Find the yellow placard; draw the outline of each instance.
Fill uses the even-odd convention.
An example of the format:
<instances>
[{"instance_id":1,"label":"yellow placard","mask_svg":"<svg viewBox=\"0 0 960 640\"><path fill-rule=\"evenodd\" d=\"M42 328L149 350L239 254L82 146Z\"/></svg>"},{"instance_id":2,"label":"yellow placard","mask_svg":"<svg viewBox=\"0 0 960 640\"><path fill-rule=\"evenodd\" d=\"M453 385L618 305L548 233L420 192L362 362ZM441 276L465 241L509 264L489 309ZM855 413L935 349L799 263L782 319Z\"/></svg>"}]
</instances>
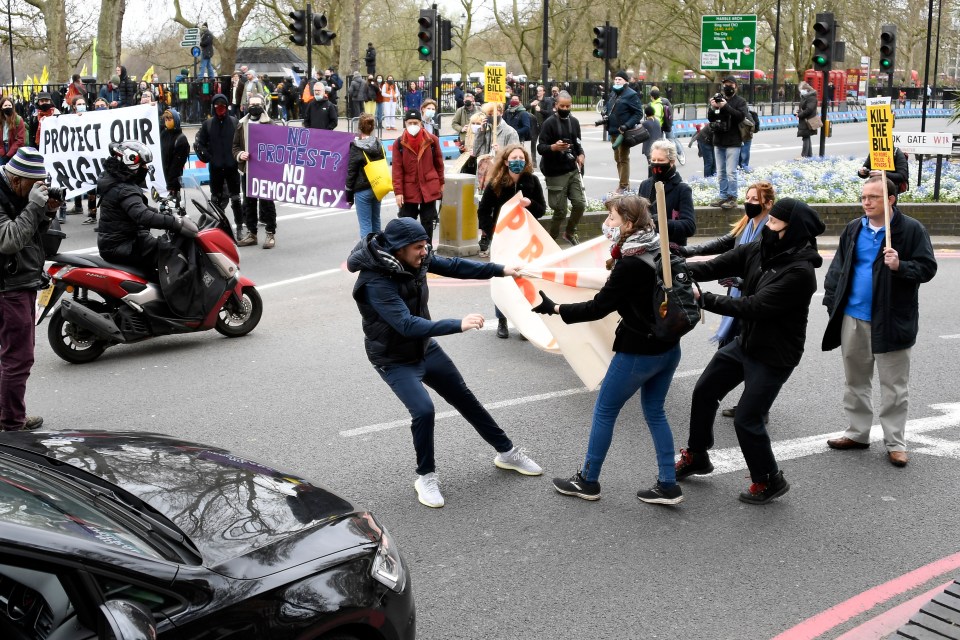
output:
<instances>
[{"instance_id":1,"label":"yellow placard","mask_svg":"<svg viewBox=\"0 0 960 640\"><path fill-rule=\"evenodd\" d=\"M893 152L893 119L892 112L889 102L889 98L879 98L871 101L866 105L869 142L869 150L871 169L890 171L895 170Z\"/></svg>"},{"instance_id":2,"label":"yellow placard","mask_svg":"<svg viewBox=\"0 0 960 640\"><path fill-rule=\"evenodd\" d=\"M484 67L485 84L484 85L484 102L504 102L506 99L506 67L505 63L499 62L488 62Z\"/></svg>"}]
</instances>

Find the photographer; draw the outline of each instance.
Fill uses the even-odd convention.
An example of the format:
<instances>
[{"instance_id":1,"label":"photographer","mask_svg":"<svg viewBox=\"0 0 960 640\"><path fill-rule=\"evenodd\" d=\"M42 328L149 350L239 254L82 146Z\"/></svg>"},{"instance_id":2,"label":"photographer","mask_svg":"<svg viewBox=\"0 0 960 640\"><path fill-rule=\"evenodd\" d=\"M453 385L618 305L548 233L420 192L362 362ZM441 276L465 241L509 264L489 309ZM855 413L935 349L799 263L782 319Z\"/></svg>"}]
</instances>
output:
<instances>
[{"instance_id":1,"label":"photographer","mask_svg":"<svg viewBox=\"0 0 960 640\"><path fill-rule=\"evenodd\" d=\"M737 170L740 152L743 142L739 127L740 123L749 116L747 102L737 94L737 80L732 76L728 76L723 81L721 92L711 98L708 109L708 120L712 129L720 196L709 205L730 209L737 207Z\"/></svg>"},{"instance_id":2,"label":"photographer","mask_svg":"<svg viewBox=\"0 0 960 640\"><path fill-rule=\"evenodd\" d=\"M21 431L37 429L44 423L42 417L27 417L25 401L26 384L34 361L36 291L46 285L43 269L45 256L41 236L60 207L61 201L49 200L43 158L34 147L21 147L0 172L0 350L0 381L0 431Z\"/></svg>"},{"instance_id":3,"label":"photographer","mask_svg":"<svg viewBox=\"0 0 960 640\"><path fill-rule=\"evenodd\" d=\"M606 126L611 140L618 172L619 182L617 193L624 193L629 189L630 169L629 155L631 150L622 143L624 134L629 130L640 124L644 117L643 108L638 94L627 85L629 78L625 71L618 71L613 80L612 94L607 103L607 110L603 122Z\"/></svg>"},{"instance_id":4,"label":"photographer","mask_svg":"<svg viewBox=\"0 0 960 640\"><path fill-rule=\"evenodd\" d=\"M548 202L552 210L550 233L555 240L560 234L560 227L567 215L567 200L573 207L562 238L571 244L578 244L577 227L586 206L581 174L585 159L579 122L571 116L572 98L568 92L564 91L557 95L554 114L545 119L538 139L537 152L541 155L540 168L544 176L548 194Z\"/></svg>"}]
</instances>

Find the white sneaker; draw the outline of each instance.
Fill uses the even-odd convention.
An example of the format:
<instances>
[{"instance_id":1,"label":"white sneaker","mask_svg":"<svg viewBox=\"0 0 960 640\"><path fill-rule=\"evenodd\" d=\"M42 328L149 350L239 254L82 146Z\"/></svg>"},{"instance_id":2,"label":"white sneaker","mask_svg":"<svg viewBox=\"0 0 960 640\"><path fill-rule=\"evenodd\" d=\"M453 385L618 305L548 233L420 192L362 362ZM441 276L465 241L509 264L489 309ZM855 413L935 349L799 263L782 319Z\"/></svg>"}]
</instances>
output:
<instances>
[{"instance_id":1,"label":"white sneaker","mask_svg":"<svg viewBox=\"0 0 960 640\"><path fill-rule=\"evenodd\" d=\"M440 508L444 506L444 499L440 491L439 485L439 481L435 472L419 476L414 485L420 503L432 508Z\"/></svg>"},{"instance_id":2,"label":"white sneaker","mask_svg":"<svg viewBox=\"0 0 960 640\"><path fill-rule=\"evenodd\" d=\"M501 469L513 470L524 475L536 476L543 474L543 469L527 456L523 448L515 447L509 451L498 454L494 460L494 464Z\"/></svg>"}]
</instances>

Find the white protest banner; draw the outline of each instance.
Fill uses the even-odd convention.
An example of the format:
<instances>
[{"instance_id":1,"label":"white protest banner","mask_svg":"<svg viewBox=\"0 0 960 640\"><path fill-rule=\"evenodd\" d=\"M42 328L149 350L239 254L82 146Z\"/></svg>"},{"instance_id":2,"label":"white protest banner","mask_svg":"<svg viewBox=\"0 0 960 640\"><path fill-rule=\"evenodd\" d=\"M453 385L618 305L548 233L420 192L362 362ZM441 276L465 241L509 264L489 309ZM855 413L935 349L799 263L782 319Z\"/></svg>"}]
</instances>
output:
<instances>
[{"instance_id":1,"label":"white protest banner","mask_svg":"<svg viewBox=\"0 0 960 640\"><path fill-rule=\"evenodd\" d=\"M539 290L558 303L573 303L592 299L609 277L604 263L609 256L610 242L601 236L563 251L535 218L519 204L522 194L518 194L501 208L491 247L491 260L500 264L524 265L519 278L495 278L490 281L492 298L497 307L531 343L544 350L562 353L587 388L596 389L602 380L612 357L613 336L620 317L615 312L598 321L567 326L558 316L544 316L531 312L531 308L540 302Z\"/></svg>"},{"instance_id":2,"label":"white protest banner","mask_svg":"<svg viewBox=\"0 0 960 640\"><path fill-rule=\"evenodd\" d=\"M162 166L157 106L153 105L137 105L129 107L47 117L41 121L40 140L40 151L44 158L45 168L51 176L53 185L64 189L68 198L79 196L96 187L96 182L103 170L103 162L109 155L109 143L136 140L146 145L152 151L155 176L152 182L148 177L147 185L163 193L166 189Z\"/></svg>"}]
</instances>

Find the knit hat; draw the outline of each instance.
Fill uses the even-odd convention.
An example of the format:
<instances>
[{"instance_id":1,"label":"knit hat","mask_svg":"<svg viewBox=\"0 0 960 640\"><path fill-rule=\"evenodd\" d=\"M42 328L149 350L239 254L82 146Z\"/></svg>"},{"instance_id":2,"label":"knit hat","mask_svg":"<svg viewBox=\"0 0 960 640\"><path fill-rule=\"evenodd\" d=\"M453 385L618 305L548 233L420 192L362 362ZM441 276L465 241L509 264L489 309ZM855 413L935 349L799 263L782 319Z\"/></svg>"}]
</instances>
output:
<instances>
[{"instance_id":1,"label":"knit hat","mask_svg":"<svg viewBox=\"0 0 960 640\"><path fill-rule=\"evenodd\" d=\"M404 117L404 121L413 119L418 120L422 120L422 117L420 111L415 109L410 109L405 112Z\"/></svg>"},{"instance_id":2,"label":"knit hat","mask_svg":"<svg viewBox=\"0 0 960 640\"><path fill-rule=\"evenodd\" d=\"M619 77L629 82L629 78L630 79L625 70L619 70L615 73L614 78L615 78Z\"/></svg>"},{"instance_id":3,"label":"knit hat","mask_svg":"<svg viewBox=\"0 0 960 640\"><path fill-rule=\"evenodd\" d=\"M46 178L47 172L44 166L44 161L42 156L36 148L30 147L21 147L5 166L7 171L11 174L30 180L41 180Z\"/></svg>"},{"instance_id":4,"label":"knit hat","mask_svg":"<svg viewBox=\"0 0 960 640\"><path fill-rule=\"evenodd\" d=\"M46 99L47 100L51 100L52 102L51 94L47 92L41 92L36 95L35 101L39 103L39 101Z\"/></svg>"},{"instance_id":5,"label":"knit hat","mask_svg":"<svg viewBox=\"0 0 960 640\"><path fill-rule=\"evenodd\" d=\"M791 198L778 199L771 210L770 216L789 224L782 240L783 247L802 246L809 242L815 249L816 245L815 238L825 232L825 226L816 211L804 202Z\"/></svg>"},{"instance_id":6,"label":"knit hat","mask_svg":"<svg viewBox=\"0 0 960 640\"><path fill-rule=\"evenodd\" d=\"M120 76L115 74L110 77L110 83L114 85L119 85L120 81Z\"/></svg>"},{"instance_id":7,"label":"knit hat","mask_svg":"<svg viewBox=\"0 0 960 640\"><path fill-rule=\"evenodd\" d=\"M227 105L229 101L225 95L221 93L218 93L213 96L212 103L214 105L220 104Z\"/></svg>"},{"instance_id":8,"label":"knit hat","mask_svg":"<svg viewBox=\"0 0 960 640\"><path fill-rule=\"evenodd\" d=\"M790 223L793 211L796 205L800 202L791 198L784 198L775 202L771 210L769 215L788 224Z\"/></svg>"},{"instance_id":9,"label":"knit hat","mask_svg":"<svg viewBox=\"0 0 960 640\"><path fill-rule=\"evenodd\" d=\"M384 229L383 234L383 248L391 254L411 244L424 240L430 240L424 228L419 222L412 218L395 218L388 223Z\"/></svg>"}]
</instances>

